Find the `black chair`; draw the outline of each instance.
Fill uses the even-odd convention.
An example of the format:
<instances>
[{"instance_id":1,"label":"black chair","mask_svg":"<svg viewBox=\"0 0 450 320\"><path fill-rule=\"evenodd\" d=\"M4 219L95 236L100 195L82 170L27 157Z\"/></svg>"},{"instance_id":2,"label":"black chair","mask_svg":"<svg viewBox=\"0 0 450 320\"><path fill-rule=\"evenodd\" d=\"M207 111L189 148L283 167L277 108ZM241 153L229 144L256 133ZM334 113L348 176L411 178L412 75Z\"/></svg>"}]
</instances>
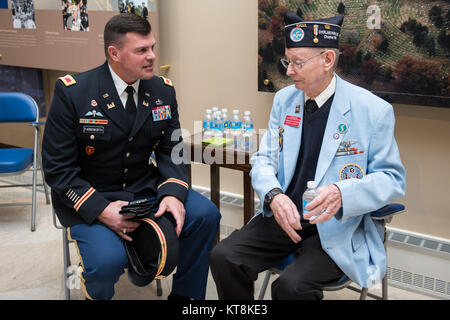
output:
<instances>
[{"instance_id":1,"label":"black chair","mask_svg":"<svg viewBox=\"0 0 450 320\"><path fill-rule=\"evenodd\" d=\"M346 288L360 293L360 300L365 300L367 296L380 300L388 300L388 290L387 275L382 280L382 296L378 296L368 292L368 288L357 288L351 285L352 281L345 275L336 282L323 287L322 288L323 291L337 291ZM383 242L385 250L387 249L386 244L386 224L391 222L393 216L402 212L405 211L405 205L394 203L385 206L378 210L371 213L372 220L377 220L382 222L384 233L384 240ZM280 274L285 267L292 262L292 255L289 255L282 263L266 271L262 286L257 300L263 300L271 274Z\"/></svg>"},{"instance_id":2,"label":"black chair","mask_svg":"<svg viewBox=\"0 0 450 320\"><path fill-rule=\"evenodd\" d=\"M72 268L70 257L69 243L73 241L70 241L68 235L67 228L60 225L58 225L55 211L52 208L53 222L55 228L62 230L63 250L63 283L65 298L66 300L70 300L71 280L72 282L73 277L78 277L78 268ZM160 279L156 279L157 291L157 296L162 296L162 287Z\"/></svg>"}]
</instances>

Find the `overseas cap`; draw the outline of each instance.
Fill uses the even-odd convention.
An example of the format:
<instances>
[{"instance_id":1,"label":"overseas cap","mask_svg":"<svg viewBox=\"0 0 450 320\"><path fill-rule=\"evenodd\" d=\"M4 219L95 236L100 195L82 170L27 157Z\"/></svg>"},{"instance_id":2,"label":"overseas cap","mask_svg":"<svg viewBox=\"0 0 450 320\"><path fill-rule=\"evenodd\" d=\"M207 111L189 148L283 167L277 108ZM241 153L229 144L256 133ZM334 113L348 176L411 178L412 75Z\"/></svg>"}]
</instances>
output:
<instances>
[{"instance_id":1,"label":"overseas cap","mask_svg":"<svg viewBox=\"0 0 450 320\"><path fill-rule=\"evenodd\" d=\"M319 19L315 21L306 21L292 12L287 11L284 16L285 22L285 28L286 46L287 48L308 47L339 48L339 37L344 16L338 16L329 18Z\"/></svg>"}]
</instances>

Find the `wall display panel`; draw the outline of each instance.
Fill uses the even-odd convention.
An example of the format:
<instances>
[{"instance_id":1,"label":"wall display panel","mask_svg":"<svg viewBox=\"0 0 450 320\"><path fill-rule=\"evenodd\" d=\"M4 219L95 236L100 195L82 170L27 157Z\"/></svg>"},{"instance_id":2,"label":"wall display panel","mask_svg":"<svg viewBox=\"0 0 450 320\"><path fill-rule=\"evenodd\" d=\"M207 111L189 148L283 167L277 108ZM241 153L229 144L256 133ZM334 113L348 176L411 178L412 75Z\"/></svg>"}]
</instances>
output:
<instances>
[{"instance_id":1,"label":"wall display panel","mask_svg":"<svg viewBox=\"0 0 450 320\"><path fill-rule=\"evenodd\" d=\"M144 16L150 21L155 38L159 40L157 4L157 0L47 0L0 0L0 65L19 66L35 68L81 72L102 64L105 60L103 45L103 30L106 23L111 17L119 13L120 4L134 8L134 13Z\"/></svg>"},{"instance_id":2,"label":"wall display panel","mask_svg":"<svg viewBox=\"0 0 450 320\"><path fill-rule=\"evenodd\" d=\"M284 26L283 15L286 10L295 12L306 20L312 20L340 15L344 15L340 41L340 49L341 53L337 73L343 78L353 83L364 87L392 103L397 103L446 107L450 107L450 1L408 0L355 0L351 1L339 0L258 0L258 90L274 92L292 83L285 73L286 71L280 63L280 58L284 57Z\"/></svg>"},{"instance_id":3,"label":"wall display panel","mask_svg":"<svg viewBox=\"0 0 450 320\"><path fill-rule=\"evenodd\" d=\"M0 66L0 92L22 92L28 94L35 100L38 105L39 111L39 117L43 117L46 116L45 101L44 95L42 69L7 66Z\"/></svg>"}]
</instances>

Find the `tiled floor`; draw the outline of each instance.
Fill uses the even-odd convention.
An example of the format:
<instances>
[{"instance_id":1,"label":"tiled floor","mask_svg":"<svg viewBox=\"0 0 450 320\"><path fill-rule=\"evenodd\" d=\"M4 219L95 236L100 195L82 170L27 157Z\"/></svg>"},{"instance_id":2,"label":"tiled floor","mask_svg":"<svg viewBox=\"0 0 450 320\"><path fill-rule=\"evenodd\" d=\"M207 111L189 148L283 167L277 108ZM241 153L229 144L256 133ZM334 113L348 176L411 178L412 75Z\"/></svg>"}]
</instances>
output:
<instances>
[{"instance_id":1,"label":"tiled floor","mask_svg":"<svg viewBox=\"0 0 450 320\"><path fill-rule=\"evenodd\" d=\"M21 299L27 300L40 299L64 299L63 281L62 238L61 231L55 228L52 221L51 206L45 204L45 198L42 193L38 193L37 227L35 232L30 231L31 206L5 207L0 207L0 300ZM161 298L156 295L156 285L154 281L146 287L141 288L133 286L129 281L125 273L116 285L116 293L113 299L165 299L170 290L171 282L171 277L162 280L163 294ZM239 228L242 224L242 208L223 204L221 210L223 217L221 223L229 227L221 227L222 232L228 232L233 228ZM389 286L389 299L416 299L434 299L427 296ZM0 202L23 198L23 194L30 194L30 191L22 188L17 188L7 192L1 189ZM325 292L325 299L358 299L358 293L346 289L335 292ZM206 299L213 300L218 299L213 279L209 276ZM71 299L79 300L85 298L80 290L71 290ZM258 293L265 274L260 274L255 286L255 292ZM74 247L71 245L72 264L77 265L78 259ZM270 284L265 294L265 299L270 299Z\"/></svg>"}]
</instances>

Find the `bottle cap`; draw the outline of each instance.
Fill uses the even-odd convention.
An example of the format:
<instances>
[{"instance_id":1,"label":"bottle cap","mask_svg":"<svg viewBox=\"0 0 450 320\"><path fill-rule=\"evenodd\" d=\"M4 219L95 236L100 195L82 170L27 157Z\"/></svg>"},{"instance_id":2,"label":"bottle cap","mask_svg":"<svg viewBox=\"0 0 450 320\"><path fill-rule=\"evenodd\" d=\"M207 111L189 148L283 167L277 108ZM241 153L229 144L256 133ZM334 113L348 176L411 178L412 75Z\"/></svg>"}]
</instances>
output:
<instances>
[{"instance_id":1,"label":"bottle cap","mask_svg":"<svg viewBox=\"0 0 450 320\"><path fill-rule=\"evenodd\" d=\"M239 110L238 109L234 109L233 112L233 114L238 114L239 112Z\"/></svg>"},{"instance_id":2,"label":"bottle cap","mask_svg":"<svg viewBox=\"0 0 450 320\"><path fill-rule=\"evenodd\" d=\"M244 115L250 115L250 111L246 111L245 110Z\"/></svg>"},{"instance_id":3,"label":"bottle cap","mask_svg":"<svg viewBox=\"0 0 450 320\"><path fill-rule=\"evenodd\" d=\"M211 113L213 111L210 109L206 109L206 113Z\"/></svg>"},{"instance_id":4,"label":"bottle cap","mask_svg":"<svg viewBox=\"0 0 450 320\"><path fill-rule=\"evenodd\" d=\"M226 108L222 108L222 113L223 113L226 112L224 113L228 112L228 109Z\"/></svg>"},{"instance_id":5,"label":"bottle cap","mask_svg":"<svg viewBox=\"0 0 450 320\"><path fill-rule=\"evenodd\" d=\"M307 188L313 189L316 188L317 184L316 181L308 181L307 184Z\"/></svg>"}]
</instances>

